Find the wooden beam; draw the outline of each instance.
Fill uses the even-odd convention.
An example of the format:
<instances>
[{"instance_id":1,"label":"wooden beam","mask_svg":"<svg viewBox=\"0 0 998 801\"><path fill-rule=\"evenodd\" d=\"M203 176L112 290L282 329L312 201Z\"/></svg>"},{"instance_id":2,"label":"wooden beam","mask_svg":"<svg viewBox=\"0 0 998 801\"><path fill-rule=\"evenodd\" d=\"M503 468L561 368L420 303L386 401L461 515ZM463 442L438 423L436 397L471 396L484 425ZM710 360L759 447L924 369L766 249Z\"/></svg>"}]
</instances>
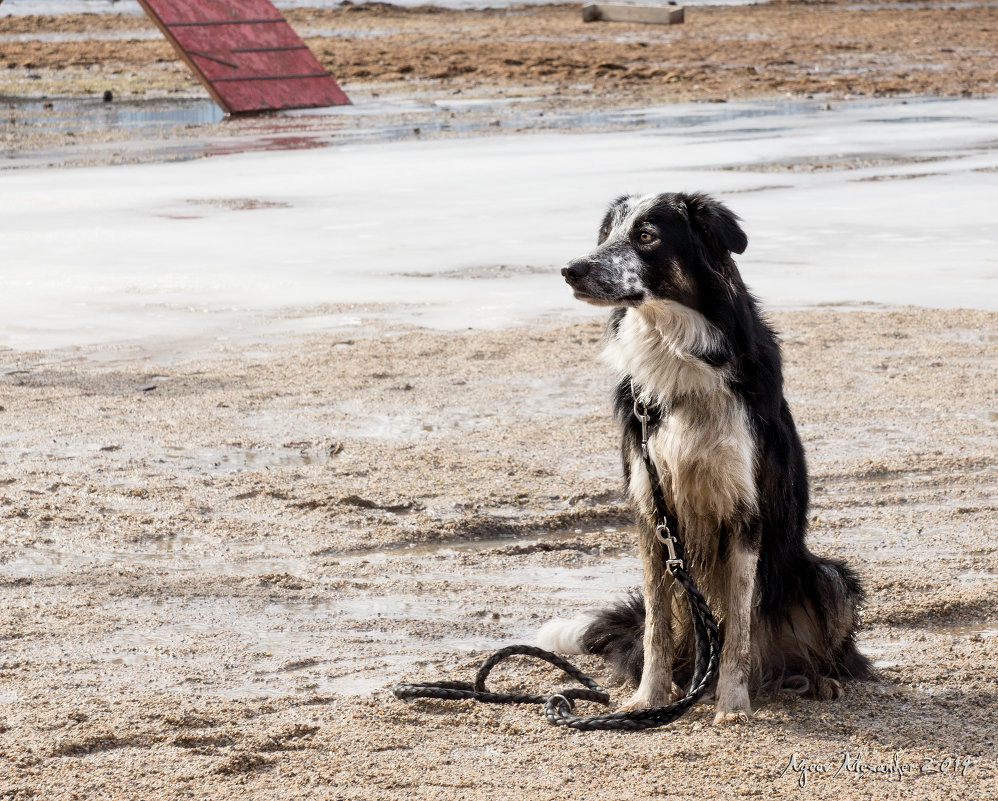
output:
<instances>
[{"instance_id":1,"label":"wooden beam","mask_svg":"<svg viewBox=\"0 0 998 801\"><path fill-rule=\"evenodd\" d=\"M680 6L660 5L629 5L613 3L600 3L583 5L583 22L600 21L663 24L678 24L684 22L684 8Z\"/></svg>"}]
</instances>

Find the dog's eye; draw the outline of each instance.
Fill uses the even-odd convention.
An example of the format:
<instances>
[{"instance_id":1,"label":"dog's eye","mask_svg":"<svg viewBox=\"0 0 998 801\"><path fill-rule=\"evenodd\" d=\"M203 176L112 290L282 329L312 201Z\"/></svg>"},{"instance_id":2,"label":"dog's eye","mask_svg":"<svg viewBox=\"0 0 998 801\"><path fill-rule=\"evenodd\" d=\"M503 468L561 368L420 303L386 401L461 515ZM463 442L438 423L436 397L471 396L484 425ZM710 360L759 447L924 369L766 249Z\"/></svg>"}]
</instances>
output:
<instances>
[{"instance_id":1,"label":"dog's eye","mask_svg":"<svg viewBox=\"0 0 998 801\"><path fill-rule=\"evenodd\" d=\"M643 244L648 244L654 241L655 237L653 234L647 231L643 231L639 233L639 242Z\"/></svg>"}]
</instances>

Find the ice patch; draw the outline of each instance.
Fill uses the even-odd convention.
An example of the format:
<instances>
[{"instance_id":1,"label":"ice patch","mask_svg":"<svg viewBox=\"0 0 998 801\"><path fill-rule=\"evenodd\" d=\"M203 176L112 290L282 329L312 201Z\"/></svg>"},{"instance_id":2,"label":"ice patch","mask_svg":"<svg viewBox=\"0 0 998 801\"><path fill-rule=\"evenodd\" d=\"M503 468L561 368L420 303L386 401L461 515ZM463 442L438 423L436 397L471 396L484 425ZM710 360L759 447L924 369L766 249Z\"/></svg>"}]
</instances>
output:
<instances>
[{"instance_id":1,"label":"ice patch","mask_svg":"<svg viewBox=\"0 0 998 801\"><path fill-rule=\"evenodd\" d=\"M743 218L750 248L738 260L746 281L767 306L862 302L998 309L998 220L993 213L998 152L995 145L998 99L848 104L826 111L816 104L774 114L772 103L729 104L725 116L706 106L686 105L631 112L637 118L654 113L659 124L636 132L524 135L345 146L217 157L188 162L53 170L26 169L4 174L0 198L5 231L0 253L6 283L0 301L4 330L0 345L25 348L213 337L300 330L307 323L285 310L311 306L310 329L359 324L367 304L391 320L443 329L500 327L543 317L606 315L574 300L558 272L562 263L592 248L606 204L621 193L702 190L722 198ZM772 173L772 163L805 159L835 163L868 156L873 167ZM454 273L508 264L531 266L513 276L455 281Z\"/></svg>"}]
</instances>

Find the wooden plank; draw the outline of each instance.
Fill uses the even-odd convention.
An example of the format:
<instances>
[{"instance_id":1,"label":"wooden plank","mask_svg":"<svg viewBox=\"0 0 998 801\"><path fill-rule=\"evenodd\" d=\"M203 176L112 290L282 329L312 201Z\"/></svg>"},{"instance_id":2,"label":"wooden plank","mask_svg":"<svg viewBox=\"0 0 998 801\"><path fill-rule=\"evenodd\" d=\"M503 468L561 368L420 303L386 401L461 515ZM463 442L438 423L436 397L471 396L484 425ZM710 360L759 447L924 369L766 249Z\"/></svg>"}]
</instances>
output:
<instances>
[{"instance_id":1,"label":"wooden plank","mask_svg":"<svg viewBox=\"0 0 998 801\"><path fill-rule=\"evenodd\" d=\"M630 5L609 3L583 5L583 22L599 21L662 24L678 24L684 22L684 8L680 6L658 5Z\"/></svg>"},{"instance_id":2,"label":"wooden plank","mask_svg":"<svg viewBox=\"0 0 998 801\"><path fill-rule=\"evenodd\" d=\"M213 98L229 114L296 108L307 108L349 104L350 100L269 0L139 0L144 9Z\"/></svg>"}]
</instances>

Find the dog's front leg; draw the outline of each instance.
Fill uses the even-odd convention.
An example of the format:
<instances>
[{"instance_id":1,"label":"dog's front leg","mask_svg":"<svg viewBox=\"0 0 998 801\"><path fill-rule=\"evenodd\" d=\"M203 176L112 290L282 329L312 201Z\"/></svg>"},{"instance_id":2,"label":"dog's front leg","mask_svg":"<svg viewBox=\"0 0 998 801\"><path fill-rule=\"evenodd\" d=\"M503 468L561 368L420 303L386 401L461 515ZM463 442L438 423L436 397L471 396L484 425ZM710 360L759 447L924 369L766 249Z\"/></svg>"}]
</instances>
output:
<instances>
[{"instance_id":1,"label":"dog's front leg","mask_svg":"<svg viewBox=\"0 0 998 801\"><path fill-rule=\"evenodd\" d=\"M655 536L654 529L643 521L638 524L639 549L642 557L644 602L646 614L643 637L643 665L640 683L637 690L620 711L624 711L665 705L675 698L677 689L673 683L674 644L672 634L672 592L673 580L666 570L662 554L662 549Z\"/></svg>"},{"instance_id":2,"label":"dog's front leg","mask_svg":"<svg viewBox=\"0 0 998 801\"><path fill-rule=\"evenodd\" d=\"M748 546L733 536L725 566L727 593L725 615L725 630L720 660L719 675L716 693L716 712L713 723L746 722L752 715L748 687L752 659L751 642L751 627L758 561L758 550Z\"/></svg>"}]
</instances>

